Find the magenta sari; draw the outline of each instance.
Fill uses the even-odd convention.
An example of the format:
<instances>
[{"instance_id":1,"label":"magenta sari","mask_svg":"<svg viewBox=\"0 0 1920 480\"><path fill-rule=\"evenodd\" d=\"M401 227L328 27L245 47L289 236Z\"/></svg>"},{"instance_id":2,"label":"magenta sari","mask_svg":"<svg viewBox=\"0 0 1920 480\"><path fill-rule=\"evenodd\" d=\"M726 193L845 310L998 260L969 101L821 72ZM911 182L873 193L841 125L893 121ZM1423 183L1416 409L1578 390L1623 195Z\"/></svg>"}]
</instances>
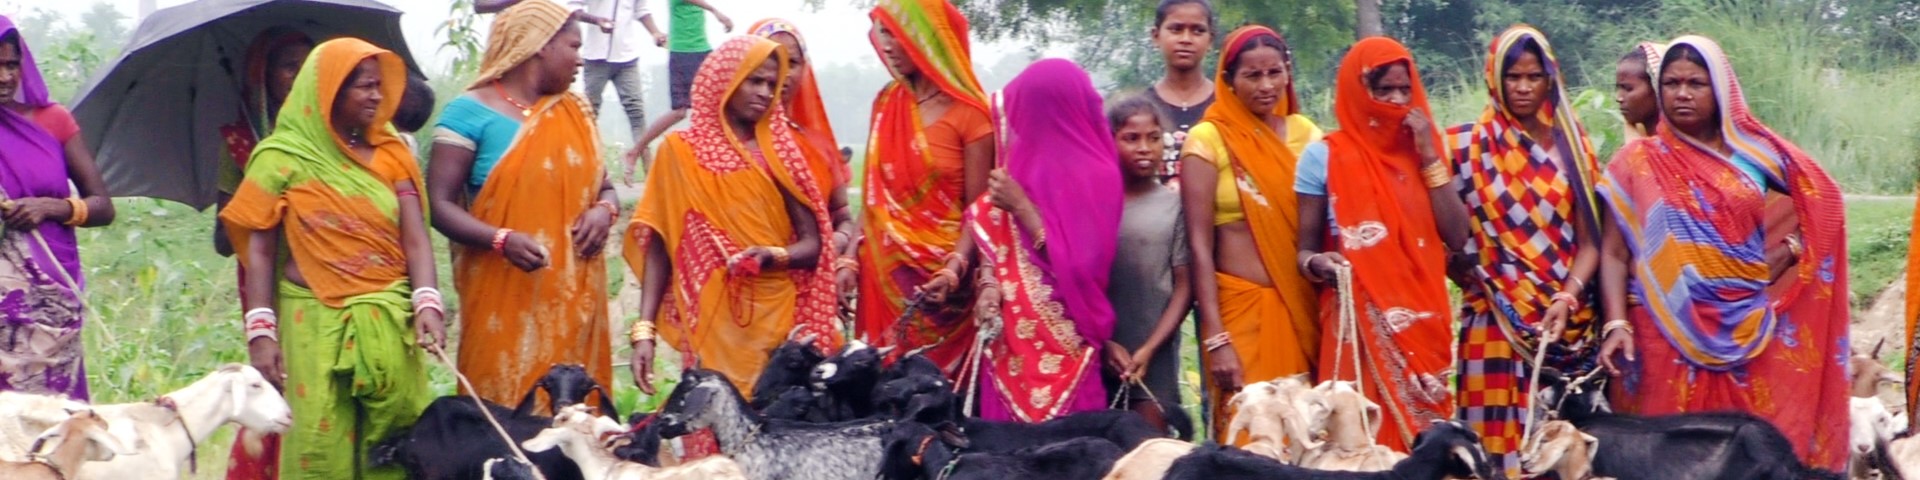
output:
<instances>
[{"instance_id":1,"label":"magenta sari","mask_svg":"<svg viewBox=\"0 0 1920 480\"><path fill-rule=\"evenodd\" d=\"M1124 202L1116 149L1102 113L1102 101L1085 72L1069 60L1051 59L1035 63L1012 81L996 101L995 115L1001 134L1001 164L1023 188L1044 219L1044 234L1025 231L1010 213L994 208L987 194L968 207L969 230L980 249L984 268L993 268L1002 293L1001 332L986 345L982 368L981 416L987 420L1039 422L1067 414L1105 408L1106 395L1099 373L1100 349L1111 336L1115 319L1106 292ZM1045 248L1034 248L1041 237Z\"/></svg>"},{"instance_id":2,"label":"magenta sari","mask_svg":"<svg viewBox=\"0 0 1920 480\"><path fill-rule=\"evenodd\" d=\"M79 296L83 283L74 228L48 219L29 232L7 229L0 236L0 390L63 396L86 402L89 398L82 356L81 326L84 315ZM73 194L68 182L63 145L53 135L27 116L0 106L0 194L9 199L34 197L65 198ZM24 39L19 42L22 65L19 89L12 100L35 110L54 106ZM9 18L0 15L0 35L19 32Z\"/></svg>"}]
</instances>

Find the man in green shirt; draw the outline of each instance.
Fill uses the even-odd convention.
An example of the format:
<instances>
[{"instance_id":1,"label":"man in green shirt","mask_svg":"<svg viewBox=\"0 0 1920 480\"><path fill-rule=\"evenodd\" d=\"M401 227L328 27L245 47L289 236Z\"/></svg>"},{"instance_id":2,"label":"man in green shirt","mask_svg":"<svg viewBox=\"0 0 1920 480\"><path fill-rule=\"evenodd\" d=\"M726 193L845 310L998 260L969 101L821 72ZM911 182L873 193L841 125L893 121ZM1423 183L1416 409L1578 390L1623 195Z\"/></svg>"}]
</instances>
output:
<instances>
[{"instance_id":1,"label":"man in green shirt","mask_svg":"<svg viewBox=\"0 0 1920 480\"><path fill-rule=\"evenodd\" d=\"M672 110L654 122L626 155L626 183L631 184L636 170L636 164L644 159L650 143L685 118L690 102L691 83L701 63L712 49L707 36L706 14L711 13L727 33L732 31L733 25L729 17L717 10L706 0L669 0L668 64Z\"/></svg>"}]
</instances>

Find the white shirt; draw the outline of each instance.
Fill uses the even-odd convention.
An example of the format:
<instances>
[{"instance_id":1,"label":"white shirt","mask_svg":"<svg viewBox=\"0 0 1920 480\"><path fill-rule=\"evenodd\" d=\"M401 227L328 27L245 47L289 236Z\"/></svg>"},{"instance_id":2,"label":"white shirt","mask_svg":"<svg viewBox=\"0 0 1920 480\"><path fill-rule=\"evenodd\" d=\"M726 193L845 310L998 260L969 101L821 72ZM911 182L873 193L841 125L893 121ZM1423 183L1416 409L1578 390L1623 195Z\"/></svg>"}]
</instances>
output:
<instances>
[{"instance_id":1,"label":"white shirt","mask_svg":"<svg viewBox=\"0 0 1920 480\"><path fill-rule=\"evenodd\" d=\"M612 34L605 33L596 25L582 24L583 43L580 52L584 60L623 63L637 61L643 44L651 44L652 38L638 19L651 15L643 0L568 0L567 4L570 8L583 11L594 16L610 19L614 26Z\"/></svg>"}]
</instances>

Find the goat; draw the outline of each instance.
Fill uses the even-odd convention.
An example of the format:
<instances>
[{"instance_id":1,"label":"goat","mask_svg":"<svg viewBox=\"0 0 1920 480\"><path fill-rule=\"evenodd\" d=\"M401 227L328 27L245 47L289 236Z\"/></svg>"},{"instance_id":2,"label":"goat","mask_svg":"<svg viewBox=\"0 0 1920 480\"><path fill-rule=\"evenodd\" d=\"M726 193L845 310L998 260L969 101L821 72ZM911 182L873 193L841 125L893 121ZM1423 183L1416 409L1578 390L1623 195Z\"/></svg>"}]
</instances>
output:
<instances>
[{"instance_id":1,"label":"goat","mask_svg":"<svg viewBox=\"0 0 1920 480\"><path fill-rule=\"evenodd\" d=\"M1229 422L1226 442L1232 445L1243 431L1252 441L1242 449L1285 462L1298 463L1307 451L1320 448L1322 444L1313 435L1324 429L1329 410L1323 392L1314 389L1306 383L1303 375L1250 384L1229 399L1228 405L1235 413Z\"/></svg>"},{"instance_id":2,"label":"goat","mask_svg":"<svg viewBox=\"0 0 1920 480\"><path fill-rule=\"evenodd\" d=\"M582 365L574 364L557 364L551 366L547 372L540 377L524 396L512 413L517 417L525 416L532 412L537 399L537 393L543 391L548 395L548 415L556 415L564 407L583 402L589 393L596 393L603 414L617 416L614 404L606 389L590 376Z\"/></svg>"},{"instance_id":3,"label":"goat","mask_svg":"<svg viewBox=\"0 0 1920 480\"><path fill-rule=\"evenodd\" d=\"M1865 398L1877 396L1881 385L1902 383L1902 378L1880 361L1880 352L1885 343L1884 337L1869 354L1864 355L1855 350L1849 359L1850 385L1850 393L1852 397Z\"/></svg>"},{"instance_id":4,"label":"goat","mask_svg":"<svg viewBox=\"0 0 1920 480\"><path fill-rule=\"evenodd\" d=\"M828 416L830 406L823 400L823 394L815 391L810 386L786 386L770 392L756 392L756 398L763 398L757 393L766 393L767 403L764 407L757 409L762 416L770 420L777 420L812 423L829 423L833 420Z\"/></svg>"},{"instance_id":5,"label":"goat","mask_svg":"<svg viewBox=\"0 0 1920 480\"><path fill-rule=\"evenodd\" d=\"M1874 450L1872 466L1881 472L1883 478L1901 479L1910 478L1920 478L1914 475L1920 475L1920 435L1915 435L1920 432L1909 431L1901 434L1889 442L1880 442Z\"/></svg>"},{"instance_id":6,"label":"goat","mask_svg":"<svg viewBox=\"0 0 1920 480\"><path fill-rule=\"evenodd\" d=\"M808 386L813 369L827 358L812 346L817 336L809 335L796 340L791 340L774 349L770 354L769 361L761 371L753 386L751 406L754 410L764 412L782 393L792 388L803 388Z\"/></svg>"},{"instance_id":7,"label":"goat","mask_svg":"<svg viewBox=\"0 0 1920 480\"><path fill-rule=\"evenodd\" d=\"M969 445L965 440L922 424L907 422L899 425L885 438L886 451L879 478L886 480L943 479L949 480L964 479L996 480L1042 478L1059 480L1098 479L1107 474L1123 452L1109 441L1091 437L1081 437L1035 447L1029 447L1006 452L965 452Z\"/></svg>"},{"instance_id":8,"label":"goat","mask_svg":"<svg viewBox=\"0 0 1920 480\"><path fill-rule=\"evenodd\" d=\"M928 425L969 443L976 452L1004 453L1024 448L1037 447L1081 437L1102 438L1113 443L1123 451L1129 451L1149 439L1166 437L1167 433L1152 426L1139 413L1128 410L1100 410L1077 413L1038 423L997 422L960 416L956 394L944 387L945 381L916 374L888 383L907 382L937 387L919 391L908 399L905 414L901 418Z\"/></svg>"},{"instance_id":9,"label":"goat","mask_svg":"<svg viewBox=\"0 0 1920 480\"><path fill-rule=\"evenodd\" d=\"M512 458L493 458L486 461L483 466L484 475L482 480L537 480L533 472L535 467Z\"/></svg>"},{"instance_id":10,"label":"goat","mask_svg":"<svg viewBox=\"0 0 1920 480\"><path fill-rule=\"evenodd\" d=\"M1551 472L1560 480L1612 480L1593 476L1592 464L1598 449L1598 439L1581 432L1567 421L1556 420L1542 423L1532 438L1531 444L1524 447L1521 463L1523 476L1527 478L1541 478Z\"/></svg>"},{"instance_id":11,"label":"goat","mask_svg":"<svg viewBox=\"0 0 1920 480\"><path fill-rule=\"evenodd\" d=\"M881 362L896 347L873 348L857 340L850 343L839 353L822 361L813 369L810 379L810 384L816 392L821 394L821 406L829 421L843 421L866 418L874 414L874 403L872 394L881 379Z\"/></svg>"},{"instance_id":12,"label":"goat","mask_svg":"<svg viewBox=\"0 0 1920 480\"><path fill-rule=\"evenodd\" d=\"M934 373L894 371L883 372L883 380L875 389L873 396L875 406L879 413L896 420L935 424L960 418L959 406L952 391L953 385L934 367ZM909 356L897 363L896 367L922 363L931 366L931 362L917 356Z\"/></svg>"},{"instance_id":13,"label":"goat","mask_svg":"<svg viewBox=\"0 0 1920 480\"><path fill-rule=\"evenodd\" d=\"M111 460L84 464L71 478L83 479L176 478L195 468L197 444L209 438L224 424L237 424L252 432L267 433L285 432L293 423L291 411L285 399L258 370L246 365L228 363L185 387L167 394L155 401L87 407L112 425L113 433L122 443L144 454L116 457ZM0 404L7 407L0 423L10 423L8 430L42 431L65 420L73 402L64 398L14 393L0 393ZM7 438L9 446L20 446L24 439Z\"/></svg>"},{"instance_id":14,"label":"goat","mask_svg":"<svg viewBox=\"0 0 1920 480\"><path fill-rule=\"evenodd\" d=\"M1488 461L1479 436L1466 426L1457 422L1436 421L1415 438L1411 455L1396 463L1391 470L1375 472L1355 472L1314 470L1283 464L1276 460L1234 448L1214 445L1202 446L1173 462L1165 478L1169 480L1272 479L1315 480L1438 480L1454 478L1504 479L1503 474L1495 470Z\"/></svg>"},{"instance_id":15,"label":"goat","mask_svg":"<svg viewBox=\"0 0 1920 480\"><path fill-rule=\"evenodd\" d=\"M1325 421L1328 440L1317 448L1311 449L1302 457L1299 466L1321 470L1366 471L1384 471L1392 468L1394 464L1407 456L1375 443L1375 439L1382 421L1381 408L1358 391L1352 382L1327 380L1313 390L1324 397L1331 408L1329 418Z\"/></svg>"},{"instance_id":16,"label":"goat","mask_svg":"<svg viewBox=\"0 0 1920 480\"><path fill-rule=\"evenodd\" d=\"M672 455L663 455L662 447L663 441L660 434L661 423L653 421L656 417L652 414L642 414L637 412L630 417L628 430L621 438L616 440L613 450L614 456L624 461L635 462L654 467L672 466Z\"/></svg>"},{"instance_id":17,"label":"goat","mask_svg":"<svg viewBox=\"0 0 1920 480\"><path fill-rule=\"evenodd\" d=\"M371 466L377 467L398 464L408 472L409 478L433 480L480 478L487 472L486 462L490 459L512 457L510 447L487 421L472 396L450 396L436 399L424 410L414 425L393 435L373 448ZM587 393L600 392L603 412L612 412L613 404L606 398L604 390L573 365L556 365L530 387L519 408L512 410L483 400L486 409L516 443L531 438L552 424L551 418L526 413L538 391L546 391L551 405L573 405L585 403ZM578 468L557 451L526 455L548 480L570 480L582 478Z\"/></svg>"},{"instance_id":18,"label":"goat","mask_svg":"<svg viewBox=\"0 0 1920 480\"><path fill-rule=\"evenodd\" d=\"M1115 462L1110 472L1103 480L1158 480L1166 476L1167 470L1175 460L1193 451L1197 446L1186 441L1171 439L1152 439L1143 443Z\"/></svg>"},{"instance_id":19,"label":"goat","mask_svg":"<svg viewBox=\"0 0 1920 480\"><path fill-rule=\"evenodd\" d=\"M737 462L749 478L763 480L795 480L832 479L869 480L874 477L881 460L881 439L894 425L889 421L864 421L822 425L768 422L751 411L747 402L729 380L717 372L693 368L685 372L654 421L661 423L661 436L668 438L679 437L700 429L711 429L722 452Z\"/></svg>"},{"instance_id":20,"label":"goat","mask_svg":"<svg viewBox=\"0 0 1920 480\"><path fill-rule=\"evenodd\" d=\"M1870 478L1866 475L1875 469L1872 459L1876 454L1875 450L1890 441L1897 435L1904 432L1905 424L1896 424L1894 416L1883 402L1877 398L1850 397L1850 470L1854 478Z\"/></svg>"},{"instance_id":21,"label":"goat","mask_svg":"<svg viewBox=\"0 0 1920 480\"><path fill-rule=\"evenodd\" d=\"M1624 478L1766 479L1841 478L1839 474L1808 467L1799 460L1790 441L1768 421L1749 414L1738 412L1713 412L1644 417L1613 414L1601 395L1601 385L1570 385L1565 377L1552 368L1543 368L1540 375L1541 387L1534 400L1541 405L1559 405L1552 412L1609 447L1596 452L1593 468L1595 475Z\"/></svg>"},{"instance_id":22,"label":"goat","mask_svg":"<svg viewBox=\"0 0 1920 480\"><path fill-rule=\"evenodd\" d=\"M705 458L676 467L664 469L618 459L602 440L625 433L627 428L609 418L593 415L579 405L564 409L555 416L553 426L521 444L527 452L544 452L557 448L579 466L586 480L745 479L744 474L736 463L724 457L717 456Z\"/></svg>"},{"instance_id":23,"label":"goat","mask_svg":"<svg viewBox=\"0 0 1920 480\"><path fill-rule=\"evenodd\" d=\"M63 480L72 477L85 461L107 461L122 455L135 455L134 451L127 448L119 439L108 433L108 422L90 410L81 409L70 412L67 419L56 424L36 437L28 450L30 460L22 462L0 461L0 478L15 480ZM52 450L41 459L40 451L46 443L54 443Z\"/></svg>"}]
</instances>

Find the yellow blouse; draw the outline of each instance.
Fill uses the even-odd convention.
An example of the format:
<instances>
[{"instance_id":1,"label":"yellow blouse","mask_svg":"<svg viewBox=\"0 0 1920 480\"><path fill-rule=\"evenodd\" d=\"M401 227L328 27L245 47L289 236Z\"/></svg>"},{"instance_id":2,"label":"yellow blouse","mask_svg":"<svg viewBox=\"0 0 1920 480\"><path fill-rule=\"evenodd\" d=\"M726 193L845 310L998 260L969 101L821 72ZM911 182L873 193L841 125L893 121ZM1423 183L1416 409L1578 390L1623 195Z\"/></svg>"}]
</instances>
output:
<instances>
[{"instance_id":1,"label":"yellow blouse","mask_svg":"<svg viewBox=\"0 0 1920 480\"><path fill-rule=\"evenodd\" d=\"M1230 153L1216 126L1209 122L1203 122L1189 129L1183 148L1182 157L1197 157L1211 163L1217 170L1215 209L1213 222L1216 226L1236 222L1245 221L1246 217L1231 162ZM1297 156L1311 143L1321 138L1325 135L1313 122L1302 115L1296 114L1287 116L1285 145ZM1271 187L1291 189L1292 185Z\"/></svg>"}]
</instances>

